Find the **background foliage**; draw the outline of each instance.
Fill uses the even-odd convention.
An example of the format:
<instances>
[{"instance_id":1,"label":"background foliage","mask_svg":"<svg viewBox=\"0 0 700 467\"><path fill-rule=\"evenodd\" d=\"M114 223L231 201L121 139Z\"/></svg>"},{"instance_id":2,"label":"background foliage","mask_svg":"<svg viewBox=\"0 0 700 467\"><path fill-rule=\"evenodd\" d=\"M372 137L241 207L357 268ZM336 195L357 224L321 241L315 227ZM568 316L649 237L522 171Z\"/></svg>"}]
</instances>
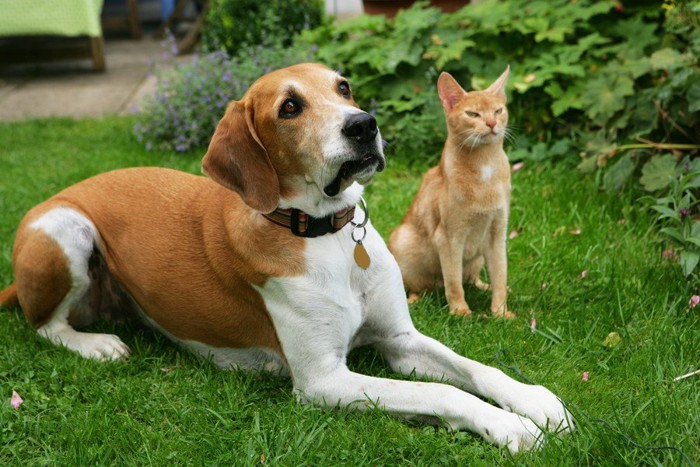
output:
<instances>
[{"instance_id":1,"label":"background foliage","mask_svg":"<svg viewBox=\"0 0 700 467\"><path fill-rule=\"evenodd\" d=\"M301 30L318 26L324 18L324 8L322 0L212 0L210 4L202 34L202 44L205 52L224 50L231 56L247 54L251 46L277 44L285 47L290 46L294 38Z\"/></svg>"},{"instance_id":2,"label":"background foliage","mask_svg":"<svg viewBox=\"0 0 700 467\"><path fill-rule=\"evenodd\" d=\"M251 84L260 76L270 71L309 59L308 53L292 47L268 47L258 46L250 49L247 57L232 57L221 51L194 57L189 64L166 67L158 72L157 89L146 100L134 126L136 137L149 149L174 150L180 152L207 146L219 120L223 115L227 105L231 100L240 98Z\"/></svg>"},{"instance_id":3,"label":"background foliage","mask_svg":"<svg viewBox=\"0 0 700 467\"><path fill-rule=\"evenodd\" d=\"M442 70L450 72L467 88L481 88L497 77L509 63L512 67L510 111L523 136L511 153L512 159L539 159L584 153L591 166L604 166L619 151L621 145L641 137L663 142L700 143L700 95L700 69L697 62L700 47L697 31L698 7L688 4L663 10L658 2L640 0L630 7L613 0L594 1L544 0L486 0L446 16L422 2L390 19L373 15L305 32L301 37L305 43L318 45L317 59L338 68L351 77L365 106L375 106L386 137L397 144L397 154L437 157L445 137L435 90L436 77ZM625 178L609 176L605 186L619 190Z\"/></svg>"},{"instance_id":4,"label":"background foliage","mask_svg":"<svg viewBox=\"0 0 700 467\"><path fill-rule=\"evenodd\" d=\"M650 1L622 2L614 0L530 0L486 0L447 16L421 2L392 20L375 16L318 28L302 34L302 41L320 46L315 57L344 71L359 89L363 105L375 108L384 136L392 143L396 157L438 159L445 136L442 112L434 88L439 71L450 71L466 89L481 89L499 75L508 63L511 67L509 111L517 137L508 152L512 160L575 160L582 173L598 172L602 187L613 192L622 190L631 182L654 195L650 202L659 214L660 227L679 254L685 273L690 275L700 259L700 229L695 192L699 179L691 175L695 166L690 162L700 148L700 2Z\"/></svg>"}]
</instances>

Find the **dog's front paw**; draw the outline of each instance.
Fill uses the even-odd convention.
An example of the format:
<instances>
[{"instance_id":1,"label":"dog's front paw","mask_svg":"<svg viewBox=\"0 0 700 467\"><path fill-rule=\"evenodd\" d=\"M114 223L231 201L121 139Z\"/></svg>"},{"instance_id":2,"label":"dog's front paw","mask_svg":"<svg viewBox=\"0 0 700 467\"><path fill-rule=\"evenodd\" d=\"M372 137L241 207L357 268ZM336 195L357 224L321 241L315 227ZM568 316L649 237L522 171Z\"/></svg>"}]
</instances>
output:
<instances>
[{"instance_id":1,"label":"dog's front paw","mask_svg":"<svg viewBox=\"0 0 700 467\"><path fill-rule=\"evenodd\" d=\"M563 434L568 433L574 430L574 421L572 416L559 399L559 398L546 388L538 385L523 385L519 388L511 393L512 400L508 401L500 406L505 410L516 413L529 418L538 426L544 428Z\"/></svg>"},{"instance_id":2,"label":"dog's front paw","mask_svg":"<svg viewBox=\"0 0 700 467\"><path fill-rule=\"evenodd\" d=\"M503 415L490 420L487 426L483 428L482 436L488 441L500 447L506 446L512 454L541 447L543 440L542 432L535 423L531 420L512 413L504 413Z\"/></svg>"},{"instance_id":3,"label":"dog's front paw","mask_svg":"<svg viewBox=\"0 0 700 467\"><path fill-rule=\"evenodd\" d=\"M120 338L116 336L107 334L95 334L81 333L81 339L77 342L76 349L83 357L104 361L114 361L128 358L131 352L128 346L122 342Z\"/></svg>"}]
</instances>

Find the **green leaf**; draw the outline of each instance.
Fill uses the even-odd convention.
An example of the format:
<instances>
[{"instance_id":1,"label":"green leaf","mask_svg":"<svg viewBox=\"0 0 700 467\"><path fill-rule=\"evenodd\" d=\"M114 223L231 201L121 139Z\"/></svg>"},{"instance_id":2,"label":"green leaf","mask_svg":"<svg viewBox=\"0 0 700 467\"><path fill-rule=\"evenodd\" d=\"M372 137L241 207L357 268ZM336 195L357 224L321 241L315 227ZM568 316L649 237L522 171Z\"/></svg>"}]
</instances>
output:
<instances>
[{"instance_id":1,"label":"green leaf","mask_svg":"<svg viewBox=\"0 0 700 467\"><path fill-rule=\"evenodd\" d=\"M642 167L642 174L640 181L645 190L651 192L663 189L668 186L675 175L676 164L676 160L670 153L653 157Z\"/></svg>"},{"instance_id":2,"label":"green leaf","mask_svg":"<svg viewBox=\"0 0 700 467\"><path fill-rule=\"evenodd\" d=\"M700 79L690 86L686 94L686 98L688 102L688 110L691 112L695 112L700 111Z\"/></svg>"},{"instance_id":3,"label":"green leaf","mask_svg":"<svg viewBox=\"0 0 700 467\"><path fill-rule=\"evenodd\" d=\"M655 34L655 31L658 26L654 23L647 23L641 17L637 16L624 21L617 22L611 30L615 35L626 39L624 46L629 49L635 50L643 53L646 48L657 43L659 40Z\"/></svg>"},{"instance_id":4,"label":"green leaf","mask_svg":"<svg viewBox=\"0 0 700 467\"><path fill-rule=\"evenodd\" d=\"M691 235L700 237L700 221L697 220L692 223L691 231Z\"/></svg>"},{"instance_id":5,"label":"green leaf","mask_svg":"<svg viewBox=\"0 0 700 467\"><path fill-rule=\"evenodd\" d=\"M650 62L653 69L658 70L669 70L683 65L684 61L676 50L668 48L664 48L653 53L650 58Z\"/></svg>"},{"instance_id":6,"label":"green leaf","mask_svg":"<svg viewBox=\"0 0 700 467\"><path fill-rule=\"evenodd\" d=\"M551 106L552 112L554 116L559 116L571 109L581 109L583 105L581 97L581 92L583 88L583 82L576 82L573 86L569 86L566 90L562 89L560 85L556 81L552 81L545 89L548 94L554 98Z\"/></svg>"},{"instance_id":7,"label":"green leaf","mask_svg":"<svg viewBox=\"0 0 700 467\"><path fill-rule=\"evenodd\" d=\"M647 57L642 57L637 59L625 60L624 65L625 69L631 73L632 77L636 79L652 70L652 65L651 60Z\"/></svg>"},{"instance_id":8,"label":"green leaf","mask_svg":"<svg viewBox=\"0 0 700 467\"><path fill-rule=\"evenodd\" d=\"M650 207L661 214L660 219L670 218L680 222L680 215L676 211L666 206L655 205Z\"/></svg>"},{"instance_id":9,"label":"green leaf","mask_svg":"<svg viewBox=\"0 0 700 467\"><path fill-rule=\"evenodd\" d=\"M607 169L603 178L603 183L605 190L619 192L624 186L636 168L636 165L629 154L625 154L609 168Z\"/></svg>"},{"instance_id":10,"label":"green leaf","mask_svg":"<svg viewBox=\"0 0 700 467\"><path fill-rule=\"evenodd\" d=\"M682 245L686 242L679 230L675 228L666 227L659 229L659 232L667 235L677 242L678 244Z\"/></svg>"},{"instance_id":11,"label":"green leaf","mask_svg":"<svg viewBox=\"0 0 700 467\"><path fill-rule=\"evenodd\" d=\"M585 111L590 118L596 120L600 117L605 121L612 117L615 113L625 108L625 97L634 94L634 82L629 76L610 73L605 73L590 81L584 91L582 97L583 102L589 103Z\"/></svg>"},{"instance_id":12,"label":"green leaf","mask_svg":"<svg viewBox=\"0 0 700 467\"><path fill-rule=\"evenodd\" d=\"M589 174L594 172L597 168L597 157L588 157L583 159L581 163L577 166L577 170L584 174Z\"/></svg>"},{"instance_id":13,"label":"green leaf","mask_svg":"<svg viewBox=\"0 0 700 467\"><path fill-rule=\"evenodd\" d=\"M688 242L692 243L697 246L700 246L700 237L695 236L691 236L684 239Z\"/></svg>"},{"instance_id":14,"label":"green leaf","mask_svg":"<svg viewBox=\"0 0 700 467\"><path fill-rule=\"evenodd\" d=\"M680 252L680 263L685 276L689 276L694 270L700 260L700 256L697 252L685 250Z\"/></svg>"}]
</instances>

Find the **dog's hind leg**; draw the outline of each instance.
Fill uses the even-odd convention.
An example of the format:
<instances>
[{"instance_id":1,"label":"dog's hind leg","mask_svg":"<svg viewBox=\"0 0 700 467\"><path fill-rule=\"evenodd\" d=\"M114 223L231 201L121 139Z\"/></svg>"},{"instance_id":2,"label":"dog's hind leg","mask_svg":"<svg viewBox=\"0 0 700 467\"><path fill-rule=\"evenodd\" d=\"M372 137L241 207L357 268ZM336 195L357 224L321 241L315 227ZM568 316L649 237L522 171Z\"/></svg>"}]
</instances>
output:
<instances>
[{"instance_id":1,"label":"dog's hind leg","mask_svg":"<svg viewBox=\"0 0 700 467\"><path fill-rule=\"evenodd\" d=\"M90 300L91 281L89 264L99 240L99 235L93 223L79 211L66 207L56 207L23 225L18 232L13 261L17 290L20 304L27 319L37 330L39 334L55 344L64 346L87 358L111 360L128 356L130 349L117 337L112 335L80 332L74 329L70 323L89 324L96 316L97 312Z\"/></svg>"}]
</instances>

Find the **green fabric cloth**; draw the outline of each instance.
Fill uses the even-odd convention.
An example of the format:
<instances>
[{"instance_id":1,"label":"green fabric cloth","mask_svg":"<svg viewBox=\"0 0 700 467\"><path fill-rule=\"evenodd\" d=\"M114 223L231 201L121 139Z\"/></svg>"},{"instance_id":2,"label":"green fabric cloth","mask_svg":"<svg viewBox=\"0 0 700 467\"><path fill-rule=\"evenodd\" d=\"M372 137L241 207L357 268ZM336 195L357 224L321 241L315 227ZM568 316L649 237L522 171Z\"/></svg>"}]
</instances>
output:
<instances>
[{"instance_id":1,"label":"green fabric cloth","mask_svg":"<svg viewBox=\"0 0 700 467\"><path fill-rule=\"evenodd\" d=\"M35 35L87 36L98 37L102 35L100 15L104 0L0 0L0 36Z\"/></svg>"}]
</instances>

